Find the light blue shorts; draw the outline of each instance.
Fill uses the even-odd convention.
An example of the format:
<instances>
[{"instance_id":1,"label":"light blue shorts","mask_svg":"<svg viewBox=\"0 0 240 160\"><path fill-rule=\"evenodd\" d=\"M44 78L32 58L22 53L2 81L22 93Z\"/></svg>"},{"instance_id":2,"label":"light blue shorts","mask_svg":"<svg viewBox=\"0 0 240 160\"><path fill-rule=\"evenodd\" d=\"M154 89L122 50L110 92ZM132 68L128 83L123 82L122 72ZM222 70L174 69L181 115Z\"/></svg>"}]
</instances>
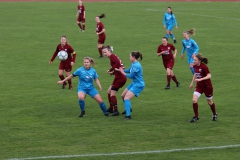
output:
<instances>
[{"instance_id":1,"label":"light blue shorts","mask_svg":"<svg viewBox=\"0 0 240 160\"><path fill-rule=\"evenodd\" d=\"M81 92L82 92L86 95L87 94L91 96L92 99L95 95L100 94L98 92L95 88L87 89L78 88L78 93Z\"/></svg>"},{"instance_id":2,"label":"light blue shorts","mask_svg":"<svg viewBox=\"0 0 240 160\"><path fill-rule=\"evenodd\" d=\"M127 89L133 93L134 93L137 98L143 90L144 88L144 86L138 87L140 86L137 86L132 83L131 84L127 86Z\"/></svg>"},{"instance_id":3,"label":"light blue shorts","mask_svg":"<svg viewBox=\"0 0 240 160\"><path fill-rule=\"evenodd\" d=\"M170 25L166 24L166 29L172 31L173 27L173 25Z\"/></svg>"}]
</instances>

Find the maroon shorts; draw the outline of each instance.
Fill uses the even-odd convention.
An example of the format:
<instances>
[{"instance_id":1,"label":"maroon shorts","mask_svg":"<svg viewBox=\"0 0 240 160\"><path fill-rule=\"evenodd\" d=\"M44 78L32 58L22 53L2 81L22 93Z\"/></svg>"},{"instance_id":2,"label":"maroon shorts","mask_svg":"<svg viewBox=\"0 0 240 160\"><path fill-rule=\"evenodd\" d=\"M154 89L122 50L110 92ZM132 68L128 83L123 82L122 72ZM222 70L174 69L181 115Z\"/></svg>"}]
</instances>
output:
<instances>
[{"instance_id":1,"label":"maroon shorts","mask_svg":"<svg viewBox=\"0 0 240 160\"><path fill-rule=\"evenodd\" d=\"M204 93L207 98L211 98L213 95L213 87L211 86L204 87L196 86L195 91L196 92L200 93L200 94Z\"/></svg>"},{"instance_id":2,"label":"maroon shorts","mask_svg":"<svg viewBox=\"0 0 240 160\"><path fill-rule=\"evenodd\" d=\"M66 72L70 72L72 69L71 62L69 62L61 61L59 67L60 70L65 70Z\"/></svg>"},{"instance_id":3,"label":"maroon shorts","mask_svg":"<svg viewBox=\"0 0 240 160\"><path fill-rule=\"evenodd\" d=\"M172 70L172 69L174 65L174 60L172 59L170 60L169 60L165 62L163 62L163 64L166 70L168 68Z\"/></svg>"},{"instance_id":4,"label":"maroon shorts","mask_svg":"<svg viewBox=\"0 0 240 160\"><path fill-rule=\"evenodd\" d=\"M82 17L84 16L78 16L77 21L84 23L85 23L85 18Z\"/></svg>"},{"instance_id":5,"label":"maroon shorts","mask_svg":"<svg viewBox=\"0 0 240 160\"><path fill-rule=\"evenodd\" d=\"M114 88L118 88L118 89L123 87L125 84L127 80L127 79L125 76L121 78L115 78L112 84L113 89Z\"/></svg>"},{"instance_id":6,"label":"maroon shorts","mask_svg":"<svg viewBox=\"0 0 240 160\"><path fill-rule=\"evenodd\" d=\"M104 44L106 37L105 35L100 35L98 39L98 44Z\"/></svg>"}]
</instances>

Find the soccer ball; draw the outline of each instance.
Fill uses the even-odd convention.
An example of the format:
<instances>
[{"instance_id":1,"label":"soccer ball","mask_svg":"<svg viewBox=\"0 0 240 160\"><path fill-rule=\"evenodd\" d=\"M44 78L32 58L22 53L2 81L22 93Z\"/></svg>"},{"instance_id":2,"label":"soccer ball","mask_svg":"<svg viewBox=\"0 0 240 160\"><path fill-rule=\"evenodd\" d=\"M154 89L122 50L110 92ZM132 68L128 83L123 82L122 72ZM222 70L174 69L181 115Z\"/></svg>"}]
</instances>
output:
<instances>
[{"instance_id":1,"label":"soccer ball","mask_svg":"<svg viewBox=\"0 0 240 160\"><path fill-rule=\"evenodd\" d=\"M63 51L59 51L57 57L58 55L58 59L62 61L66 60L68 57L68 53L67 52L62 50Z\"/></svg>"}]
</instances>

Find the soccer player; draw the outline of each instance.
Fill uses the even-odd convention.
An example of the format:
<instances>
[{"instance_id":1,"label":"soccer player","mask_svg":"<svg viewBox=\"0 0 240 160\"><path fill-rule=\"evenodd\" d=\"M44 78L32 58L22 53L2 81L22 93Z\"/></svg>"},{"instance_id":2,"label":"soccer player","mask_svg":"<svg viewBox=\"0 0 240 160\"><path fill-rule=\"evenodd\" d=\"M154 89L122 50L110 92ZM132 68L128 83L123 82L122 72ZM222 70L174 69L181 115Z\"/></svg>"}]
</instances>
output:
<instances>
[{"instance_id":1,"label":"soccer player","mask_svg":"<svg viewBox=\"0 0 240 160\"><path fill-rule=\"evenodd\" d=\"M103 46L104 43L106 38L104 25L102 23L100 20L100 19L105 17L105 14L101 14L101 15L96 17L95 20L97 24L96 27L96 34L99 38L98 39L98 43L97 45L100 56L99 58L103 58L102 50Z\"/></svg>"},{"instance_id":2,"label":"soccer player","mask_svg":"<svg viewBox=\"0 0 240 160\"><path fill-rule=\"evenodd\" d=\"M162 56L162 58L163 64L166 70L167 78L167 87L166 85L165 89L170 89L170 82L172 78L174 82L175 82L177 87L181 86L173 72L174 60L175 59L177 54L177 50L173 45L168 43L168 39L165 37L163 37L162 39L162 43L163 44L159 45L157 52L157 56ZM172 54L172 51L174 51L174 54Z\"/></svg>"},{"instance_id":3,"label":"soccer player","mask_svg":"<svg viewBox=\"0 0 240 160\"><path fill-rule=\"evenodd\" d=\"M63 80L56 82L59 84L61 84L68 80L73 78L74 77L79 77L78 90L77 89L78 95L78 100L81 111L81 112L79 115L79 117L83 117L85 114L85 102L84 100L87 94L89 95L96 100L99 105L105 116L108 116L107 109L106 111L106 106L97 90L95 88L93 84L93 80L95 81L99 88L99 91L102 91L102 88L100 82L98 78L98 75L95 69L90 66L95 64L95 63L93 59L89 57L85 57L83 61L84 66L79 68L72 74L67 77Z\"/></svg>"},{"instance_id":4,"label":"soccer player","mask_svg":"<svg viewBox=\"0 0 240 160\"><path fill-rule=\"evenodd\" d=\"M117 95L118 90L124 86L127 80L126 76L124 75L120 72L115 72L115 68L120 68L124 69L124 66L122 62L119 57L115 54L112 53L112 47L108 45L103 48L103 54L109 58L110 59L110 63L111 67L108 71L107 69L107 73L111 75L115 75L114 79L112 83L108 89L107 94L108 92L108 98L110 105L109 109L107 111L111 113L112 113L111 116L115 116L119 115L117 103L116 93Z\"/></svg>"},{"instance_id":5,"label":"soccer player","mask_svg":"<svg viewBox=\"0 0 240 160\"><path fill-rule=\"evenodd\" d=\"M170 34L171 39L172 38L174 42L175 43L177 42L172 32L173 26L174 25L175 25L177 30L178 28L178 26L175 16L172 11L171 7L169 7L168 6L167 11L164 15L163 22L164 28L166 28L166 38L168 38Z\"/></svg>"},{"instance_id":6,"label":"soccer player","mask_svg":"<svg viewBox=\"0 0 240 160\"><path fill-rule=\"evenodd\" d=\"M121 95L124 100L124 106L126 113L126 115L124 119L128 120L131 119L131 104L130 100L134 97L138 97L145 87L145 83L143 77L143 72L142 67L138 59L142 60L142 54L139 52L135 51L130 53L130 57L131 65L129 69L122 70L124 69L122 68L115 68L115 71L119 71L128 78L132 79L132 83L129 85L127 87L123 92L122 95Z\"/></svg>"},{"instance_id":7,"label":"soccer player","mask_svg":"<svg viewBox=\"0 0 240 160\"><path fill-rule=\"evenodd\" d=\"M59 66L59 70L58 75L59 73L59 77L62 81L64 78L64 74L63 76L64 69L66 72L66 76L69 76L72 69L73 64L74 65L76 57L76 53L70 45L68 44L66 36L62 36L60 39L60 44L58 44L54 53L53 53L52 57L49 62L51 65L52 63L56 57L59 51L66 51L68 53L68 57L65 61L61 61ZM69 88L69 89L73 89L71 79L68 80ZM62 86L62 89L66 89L65 88L67 84L65 81Z\"/></svg>"},{"instance_id":8,"label":"soccer player","mask_svg":"<svg viewBox=\"0 0 240 160\"><path fill-rule=\"evenodd\" d=\"M194 59L193 59L196 54L198 54L199 48L199 47L195 41L191 38L190 39L190 35L195 35L195 29L193 28L189 30L183 32L184 39L182 41L183 48L181 53L181 57L182 59L184 58L184 54L185 50L187 50L187 54L188 64L192 73L193 74L194 74L194 70L193 66L194 62Z\"/></svg>"},{"instance_id":9,"label":"soccer player","mask_svg":"<svg viewBox=\"0 0 240 160\"><path fill-rule=\"evenodd\" d=\"M213 87L210 79L211 77L210 71L209 70L206 64L208 63L208 59L204 57L200 54L197 54L194 58L194 69L195 73L193 76L193 77L192 81L190 85L190 90L191 88L192 90L194 81L197 83L197 84L194 91L192 100L193 102L193 110L195 114L195 115L190 121L191 123L196 121L199 120L198 107L198 102L197 104L198 99L201 95L203 93L205 94L207 101L213 113L212 120L215 121L217 120L217 114L216 110L215 105L212 99L213 97Z\"/></svg>"},{"instance_id":10,"label":"soccer player","mask_svg":"<svg viewBox=\"0 0 240 160\"><path fill-rule=\"evenodd\" d=\"M85 7L82 2L83 1L79 0L78 10L76 15L77 19L77 23L79 27L81 32L85 32L85 20L86 14Z\"/></svg>"}]
</instances>

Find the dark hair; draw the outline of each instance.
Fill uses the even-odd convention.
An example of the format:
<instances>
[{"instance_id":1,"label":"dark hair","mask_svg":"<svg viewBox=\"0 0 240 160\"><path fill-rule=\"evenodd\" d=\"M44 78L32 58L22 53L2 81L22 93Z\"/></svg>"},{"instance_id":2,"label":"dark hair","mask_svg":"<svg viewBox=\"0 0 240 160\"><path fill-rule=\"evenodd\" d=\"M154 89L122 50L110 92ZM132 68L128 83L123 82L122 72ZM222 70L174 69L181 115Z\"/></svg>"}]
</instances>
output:
<instances>
[{"instance_id":1,"label":"dark hair","mask_svg":"<svg viewBox=\"0 0 240 160\"><path fill-rule=\"evenodd\" d=\"M108 46L103 46L103 48L101 49L106 49L112 53L112 50L110 45L106 45Z\"/></svg>"},{"instance_id":2,"label":"dark hair","mask_svg":"<svg viewBox=\"0 0 240 160\"><path fill-rule=\"evenodd\" d=\"M172 16L173 13L171 7L170 6L167 8L171 9L170 15L171 14Z\"/></svg>"},{"instance_id":3,"label":"dark hair","mask_svg":"<svg viewBox=\"0 0 240 160\"><path fill-rule=\"evenodd\" d=\"M203 63L206 64L208 64L208 59L201 54L200 53L195 56Z\"/></svg>"},{"instance_id":4,"label":"dark hair","mask_svg":"<svg viewBox=\"0 0 240 160\"><path fill-rule=\"evenodd\" d=\"M192 29L182 32L185 33L189 34L193 36L195 35L195 28L192 28Z\"/></svg>"},{"instance_id":5,"label":"dark hair","mask_svg":"<svg viewBox=\"0 0 240 160\"><path fill-rule=\"evenodd\" d=\"M162 39L166 39L168 42L168 38L167 37L163 37Z\"/></svg>"},{"instance_id":6,"label":"dark hair","mask_svg":"<svg viewBox=\"0 0 240 160\"><path fill-rule=\"evenodd\" d=\"M131 56L135 57L135 59L139 59L139 56L141 61L143 58L141 53L137 51L133 51L132 53L131 51Z\"/></svg>"},{"instance_id":7,"label":"dark hair","mask_svg":"<svg viewBox=\"0 0 240 160\"><path fill-rule=\"evenodd\" d=\"M99 17L100 19L106 17L106 15L104 13L99 16L96 17Z\"/></svg>"}]
</instances>

